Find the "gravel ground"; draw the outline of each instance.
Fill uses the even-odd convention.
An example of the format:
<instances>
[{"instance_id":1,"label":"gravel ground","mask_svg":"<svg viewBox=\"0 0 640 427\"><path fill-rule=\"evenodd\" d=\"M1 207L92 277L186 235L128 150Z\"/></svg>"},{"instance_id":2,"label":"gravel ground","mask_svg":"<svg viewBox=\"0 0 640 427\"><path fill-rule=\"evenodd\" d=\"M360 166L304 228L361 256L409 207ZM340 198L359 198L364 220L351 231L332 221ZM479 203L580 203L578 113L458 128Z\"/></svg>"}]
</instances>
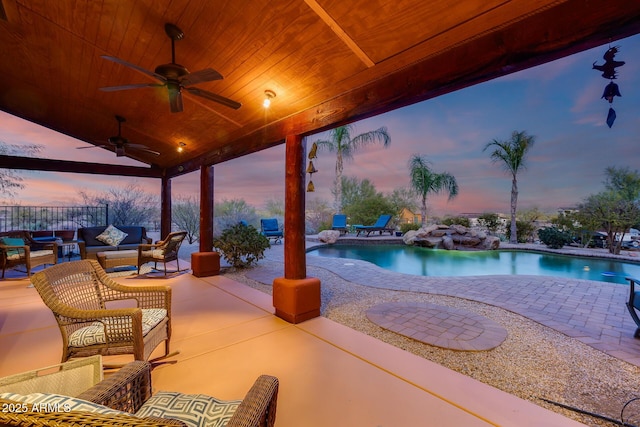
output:
<instances>
[{"instance_id":1,"label":"gravel ground","mask_svg":"<svg viewBox=\"0 0 640 427\"><path fill-rule=\"evenodd\" d=\"M349 282L322 268L307 266L309 276L321 278L322 286L322 315L337 322L488 384L590 426L620 427L621 410L627 401L640 396L640 368L607 355L567 336L514 313L492 306L459 298L421 293L375 289ZM488 351L466 352L443 349L425 344L383 329L368 320L365 313L368 308L377 304L391 301L428 302L472 311L498 323L508 331L508 337L499 347ZM243 272L225 268L222 273L228 277L269 294L273 293L272 287L250 279ZM630 426L640 426L640 401L634 401L624 410L624 421ZM275 262L262 260L256 268L278 266ZM612 422L578 412L576 409L609 418ZM575 408L571 410L546 402L542 398Z\"/></svg>"}]
</instances>

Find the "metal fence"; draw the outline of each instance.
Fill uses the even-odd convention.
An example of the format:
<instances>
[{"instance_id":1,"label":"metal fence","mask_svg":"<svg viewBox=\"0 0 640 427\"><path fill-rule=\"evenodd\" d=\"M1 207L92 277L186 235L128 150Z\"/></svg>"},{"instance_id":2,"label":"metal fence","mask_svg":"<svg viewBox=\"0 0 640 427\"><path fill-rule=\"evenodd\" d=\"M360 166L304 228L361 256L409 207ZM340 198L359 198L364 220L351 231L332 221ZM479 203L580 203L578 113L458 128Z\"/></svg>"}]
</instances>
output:
<instances>
[{"instance_id":1,"label":"metal fence","mask_svg":"<svg viewBox=\"0 0 640 427\"><path fill-rule=\"evenodd\" d=\"M64 206L60 207L40 206L0 206L0 231L21 230L74 230L81 227L108 225L108 205L100 206Z\"/></svg>"}]
</instances>

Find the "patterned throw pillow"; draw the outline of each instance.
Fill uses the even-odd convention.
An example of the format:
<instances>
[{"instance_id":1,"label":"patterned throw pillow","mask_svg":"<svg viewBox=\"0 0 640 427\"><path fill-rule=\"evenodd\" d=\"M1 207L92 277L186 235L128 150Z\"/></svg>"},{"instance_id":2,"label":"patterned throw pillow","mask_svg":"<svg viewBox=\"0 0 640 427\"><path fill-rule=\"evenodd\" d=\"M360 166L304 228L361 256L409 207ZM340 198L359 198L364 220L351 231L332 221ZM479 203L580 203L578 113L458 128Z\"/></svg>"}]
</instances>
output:
<instances>
[{"instance_id":1,"label":"patterned throw pillow","mask_svg":"<svg viewBox=\"0 0 640 427\"><path fill-rule=\"evenodd\" d=\"M96 239L108 245L113 246L117 246L126 238L128 234L118 229L112 225L109 225L103 232L96 237Z\"/></svg>"},{"instance_id":2,"label":"patterned throw pillow","mask_svg":"<svg viewBox=\"0 0 640 427\"><path fill-rule=\"evenodd\" d=\"M199 427L203 426L212 427L225 427L241 402L241 400L227 401L219 400L213 397L201 394L184 394L176 392L167 392L161 391L151 397L144 404L135 415L138 417L158 417L168 419L176 419L181 421L191 427Z\"/></svg>"}]
</instances>

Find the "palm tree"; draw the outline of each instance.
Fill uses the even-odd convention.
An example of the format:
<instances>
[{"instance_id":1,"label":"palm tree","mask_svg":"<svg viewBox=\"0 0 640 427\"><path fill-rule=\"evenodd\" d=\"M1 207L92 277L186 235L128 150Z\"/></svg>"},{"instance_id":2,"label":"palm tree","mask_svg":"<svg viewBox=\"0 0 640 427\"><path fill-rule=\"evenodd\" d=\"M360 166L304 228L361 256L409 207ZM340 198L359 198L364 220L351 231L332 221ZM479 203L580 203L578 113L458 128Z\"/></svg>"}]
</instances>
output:
<instances>
[{"instance_id":1,"label":"palm tree","mask_svg":"<svg viewBox=\"0 0 640 427\"><path fill-rule=\"evenodd\" d=\"M504 141L494 140L486 144L483 150L484 152L490 147L496 147L490 156L493 162L502 162L507 172L511 173L512 179L511 200L510 211L511 215L510 234L510 243L517 243L517 234L516 213L518 193L517 178L517 174L520 169L526 168L525 161L526 154L533 145L535 141L535 136L527 135L526 131L519 132L513 131L510 140Z\"/></svg>"},{"instance_id":2,"label":"palm tree","mask_svg":"<svg viewBox=\"0 0 640 427\"><path fill-rule=\"evenodd\" d=\"M361 147L375 143L381 142L385 148L389 146L391 139L385 126L375 130L366 132L352 137L350 133L356 129L353 125L345 125L331 130L329 134L329 139L325 140L317 140L316 143L319 149L336 153L335 178L334 184L335 192L334 207L337 213L342 213L342 186L343 160L353 159L354 152Z\"/></svg>"},{"instance_id":3,"label":"palm tree","mask_svg":"<svg viewBox=\"0 0 640 427\"><path fill-rule=\"evenodd\" d=\"M446 190L449 194L449 200L458 195L458 185L454 176L446 172L442 173L436 173L430 168L428 160L422 156L415 154L409 159L410 177L410 184L412 189L421 196L421 211L422 221L421 226L425 225L427 210L427 197L429 193L439 193Z\"/></svg>"}]
</instances>

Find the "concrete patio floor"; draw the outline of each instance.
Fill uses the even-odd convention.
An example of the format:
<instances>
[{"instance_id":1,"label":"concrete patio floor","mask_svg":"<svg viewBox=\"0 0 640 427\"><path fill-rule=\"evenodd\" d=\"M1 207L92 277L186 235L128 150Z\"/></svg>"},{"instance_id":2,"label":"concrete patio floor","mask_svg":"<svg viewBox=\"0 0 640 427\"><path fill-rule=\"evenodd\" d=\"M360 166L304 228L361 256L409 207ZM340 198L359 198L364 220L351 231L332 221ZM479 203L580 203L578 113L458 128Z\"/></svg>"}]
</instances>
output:
<instances>
[{"instance_id":1,"label":"concrete patio floor","mask_svg":"<svg viewBox=\"0 0 640 427\"><path fill-rule=\"evenodd\" d=\"M172 348L181 350L176 364L160 366L153 371L154 389L210 394L223 399L241 398L259 374L265 373L277 376L281 381L276 425L280 427L353 426L393 427L402 426L573 426L583 425L560 415L321 317L296 325L289 324L274 316L270 296L222 276L197 278L186 272L166 278L156 275L122 277L115 280L128 285L164 284L173 288L173 329ZM53 317L33 288L27 288L28 280L23 277L0 281L0 376L59 363L61 338ZM107 357L107 362L128 360L125 356Z\"/></svg>"}]
</instances>

